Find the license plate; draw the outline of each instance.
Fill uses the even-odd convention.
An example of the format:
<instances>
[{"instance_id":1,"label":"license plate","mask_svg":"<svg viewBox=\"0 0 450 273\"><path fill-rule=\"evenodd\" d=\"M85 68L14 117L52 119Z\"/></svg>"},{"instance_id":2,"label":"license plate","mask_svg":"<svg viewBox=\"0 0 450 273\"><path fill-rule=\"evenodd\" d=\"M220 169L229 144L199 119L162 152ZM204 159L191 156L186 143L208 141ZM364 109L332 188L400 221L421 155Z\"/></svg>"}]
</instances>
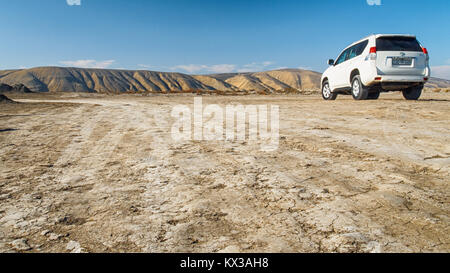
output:
<instances>
[{"instance_id":1,"label":"license plate","mask_svg":"<svg viewBox=\"0 0 450 273\"><path fill-rule=\"evenodd\" d=\"M412 58L410 57L393 57L392 60L392 65L397 65L408 66L412 65Z\"/></svg>"}]
</instances>

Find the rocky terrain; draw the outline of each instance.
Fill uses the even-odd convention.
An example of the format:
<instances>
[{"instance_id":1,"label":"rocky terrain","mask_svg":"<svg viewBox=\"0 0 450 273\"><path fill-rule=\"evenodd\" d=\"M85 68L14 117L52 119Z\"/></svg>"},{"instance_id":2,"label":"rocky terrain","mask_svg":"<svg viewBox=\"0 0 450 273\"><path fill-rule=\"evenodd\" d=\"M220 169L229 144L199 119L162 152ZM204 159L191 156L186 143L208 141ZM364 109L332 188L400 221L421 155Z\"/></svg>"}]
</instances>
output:
<instances>
[{"instance_id":1,"label":"rocky terrain","mask_svg":"<svg viewBox=\"0 0 450 273\"><path fill-rule=\"evenodd\" d=\"M125 95L115 96L76 93L11 95L20 104L3 104L0 108L0 252L450 252L450 201L449 196L450 144L450 94L427 92L420 101L405 101L400 94L382 94L380 100L355 102L351 97L342 97L332 102L325 102L318 96L205 96L203 104L274 104L280 106L280 145L276 152L262 152L259 141L173 141L170 134L173 119L170 114L174 105L185 104L192 108L193 96L155 95L147 96Z\"/></svg>"}]
</instances>

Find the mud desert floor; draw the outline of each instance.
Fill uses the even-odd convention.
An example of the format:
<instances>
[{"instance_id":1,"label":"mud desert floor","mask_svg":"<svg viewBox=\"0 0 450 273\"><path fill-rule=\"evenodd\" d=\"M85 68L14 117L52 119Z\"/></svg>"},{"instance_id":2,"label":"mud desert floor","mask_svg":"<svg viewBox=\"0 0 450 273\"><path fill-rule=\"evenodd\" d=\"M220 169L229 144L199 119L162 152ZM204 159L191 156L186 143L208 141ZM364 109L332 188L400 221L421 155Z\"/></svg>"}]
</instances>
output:
<instances>
[{"instance_id":1,"label":"mud desert floor","mask_svg":"<svg viewBox=\"0 0 450 273\"><path fill-rule=\"evenodd\" d=\"M274 152L262 152L258 142L244 141L173 141L170 132L174 121L170 114L173 106L179 104L193 105L194 96L109 96L68 94L60 96L31 95L26 98L11 97L21 103L0 105L0 252L450 252L450 94L428 93L418 102L404 101L400 94L382 94L379 101L354 102L350 97L341 97L335 102L326 102L317 96L205 96L202 104L271 104L280 106L280 148Z\"/></svg>"}]
</instances>

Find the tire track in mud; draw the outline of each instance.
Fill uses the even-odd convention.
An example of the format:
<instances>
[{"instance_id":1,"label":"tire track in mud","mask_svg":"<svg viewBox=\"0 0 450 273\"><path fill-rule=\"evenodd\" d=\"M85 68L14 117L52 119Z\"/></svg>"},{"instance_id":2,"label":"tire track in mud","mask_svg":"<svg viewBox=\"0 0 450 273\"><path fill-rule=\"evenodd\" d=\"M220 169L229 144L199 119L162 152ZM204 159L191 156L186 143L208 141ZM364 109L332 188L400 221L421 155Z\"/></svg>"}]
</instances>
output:
<instances>
[{"instance_id":1,"label":"tire track in mud","mask_svg":"<svg viewBox=\"0 0 450 273\"><path fill-rule=\"evenodd\" d=\"M155 122L159 117L144 106L137 104L132 107L120 107L121 111L108 118L114 120L112 129L103 134L98 135L96 140L90 138L89 143L90 147L77 164L72 173L83 173L83 181L74 181L80 184L89 186L80 189L80 186L69 188L66 202L72 205L70 210L66 210L65 214L73 218L84 216L84 220L71 237L76 239L85 248L90 251L141 251L146 244L142 243L144 237L154 234L148 230L153 223L149 220L153 216L145 211L149 203L141 193L149 186L145 176L146 170L153 167L152 158L147 155L151 152L154 135L161 131ZM156 144L156 148L161 148Z\"/></svg>"},{"instance_id":2,"label":"tire track in mud","mask_svg":"<svg viewBox=\"0 0 450 273\"><path fill-rule=\"evenodd\" d=\"M158 222L160 233L146 250L151 251L166 251L174 248L178 251L219 251L225 249L227 245L234 249L265 249L254 245L266 246L272 244L279 251L287 251L291 249L277 242L279 238L272 233L271 242L262 239L268 235L266 231L255 239L247 239L245 238L255 230L248 230L244 221L234 221L243 210L239 208L235 211L227 208L234 201L227 197L226 202L222 201L220 191L225 188L231 188L236 187L224 179L230 179L230 174L236 175L234 170L243 168L225 161L224 158L233 162L234 158L223 157L224 151L215 151L221 155L215 156L208 147L209 143L205 144L198 142L172 143L169 144L167 138L156 137L154 141L154 150L158 151L158 156L153 159L161 164L152 166L148 176L154 182L149 184L149 188L146 193L152 212L159 214L154 220ZM234 189L226 194L234 198L239 199L249 212L255 213L256 207L250 202L262 188L255 188L250 195L245 197L251 200L244 200L239 191ZM259 218L270 216L266 207L261 206ZM177 155L187 156L191 160L179 160ZM160 119L169 113L159 113ZM207 154L200 150L210 150ZM189 163L195 167L190 168ZM257 215L250 218L258 218Z\"/></svg>"},{"instance_id":3,"label":"tire track in mud","mask_svg":"<svg viewBox=\"0 0 450 273\"><path fill-rule=\"evenodd\" d=\"M69 223L82 221L78 231L71 237L77 237L82 246L91 251L107 251L111 249L127 251L136 251L136 247L129 239L133 224L129 216L130 209L137 209L132 206L128 206L129 202L137 204L139 200L128 198L139 190L139 181L135 181L126 160L120 157L124 137L139 128L145 123L145 119L136 114L135 107L123 106L108 106L105 111L114 112L113 116L109 115L108 120L113 120L111 128L106 132L97 136L96 140L89 138L89 147L80 148L86 152L73 169L68 171L74 174L83 174L75 177L70 184L65 202L71 204L71 208L64 213L69 217ZM124 176L123 172L130 173L125 184L115 176ZM127 157L133 159L133 154L127 153Z\"/></svg>"},{"instance_id":4,"label":"tire track in mud","mask_svg":"<svg viewBox=\"0 0 450 273\"><path fill-rule=\"evenodd\" d=\"M151 216L146 213L147 202L142 194L148 186L144 175L149 167L151 147L153 142L155 131L154 123L149 123L157 119L146 107L137 104L127 109L128 113L126 118L128 131L123 130L117 142L117 147L114 151L114 157L104 158L103 165L107 165L107 170L98 172L100 183L96 184L93 193L102 195L105 200L104 204L99 204L97 209L100 213L96 217L98 223L94 223L93 230L99 226L108 230L109 237L102 232L98 232L98 237L102 238L101 243L111 249L121 249L125 251L142 251L142 239L154 233L148 231L151 224L148 220ZM104 224L100 223L105 219L109 220Z\"/></svg>"},{"instance_id":5,"label":"tire track in mud","mask_svg":"<svg viewBox=\"0 0 450 273\"><path fill-rule=\"evenodd\" d=\"M118 131L122 130L126 126L117 124L113 125L110 130L99 136L98 140L94 135L97 129L102 127L101 123L105 122L105 118L109 119L113 118L118 119L124 114L116 112L112 117L105 108L99 113L97 112L94 117L90 117L88 122L84 124L78 137L74 139L70 145L66 148L54 166L60 169L59 175L52 179L62 187L69 186L67 187L75 186L79 183L84 185L83 181L91 179L95 176L95 172L102 167L103 162L107 159L118 144L121 135L116 136Z\"/></svg>"},{"instance_id":6,"label":"tire track in mud","mask_svg":"<svg viewBox=\"0 0 450 273\"><path fill-rule=\"evenodd\" d=\"M98 197L102 195L102 190L97 189L106 183L97 175L105 166L119 144L126 129L137 126L140 122L136 122L133 111L117 111L122 108L116 106L112 109L108 107L95 108L94 113L84 113L86 109L91 109L92 105L82 105L70 118L83 121L88 120L88 122L83 124L76 138L65 148L52 168L47 172L37 179L39 190L44 196L39 205L40 209L28 215L35 214L41 223L32 227L38 231L47 228L55 233L63 234L69 231L73 235L80 234L83 230L92 232L92 226L84 227L84 223L91 220L95 223L96 219L89 219L101 210L106 209ZM99 240L94 240L95 234L84 234L87 244L87 249L96 250L105 250ZM60 245L61 238L55 241L45 242L44 246L57 251L63 251L65 247ZM97 135L97 130L101 129L104 122L113 119L114 123L108 125L110 130ZM110 185L109 191L114 192L114 185ZM74 225L78 226L78 230L73 230ZM98 206L99 208L90 210Z\"/></svg>"},{"instance_id":7,"label":"tire track in mud","mask_svg":"<svg viewBox=\"0 0 450 273\"><path fill-rule=\"evenodd\" d=\"M142 251L149 252L164 252L171 251L180 252L190 250L192 244L196 244L196 240L189 235L189 226L187 218L189 217L189 209L185 208L186 203L191 202L196 194L191 187L192 183L189 179L189 173L184 167L173 160L173 143L171 139L170 108L164 109L160 107L152 107L149 114L153 117L151 126L153 130L152 134L153 140L150 146L150 154L141 167L145 168L144 180L146 181L145 190L142 194L144 213L147 217L140 224L143 228L140 230L146 230L151 232L141 233L133 237L135 241L140 247Z\"/></svg>"},{"instance_id":8,"label":"tire track in mud","mask_svg":"<svg viewBox=\"0 0 450 273\"><path fill-rule=\"evenodd\" d=\"M60 172L61 165L65 168L70 158L79 157L79 151L82 147L82 139L87 136L92 132L92 126L99 120L95 118L85 126L80 128L81 140L77 139L69 143L64 149L62 153L55 147L50 147L51 151L44 151L50 154L54 153L59 154L50 165L47 165L46 171L39 176L34 178L32 183L27 186L32 187L31 194L26 194L21 197L23 201L18 203L11 208L14 211L10 211L6 203L4 207L9 215L15 215L20 216L24 235L28 235L31 232L39 232L45 227L52 224L54 222L52 210L59 205L59 184L62 180L58 177L64 177L64 172L61 176ZM77 128L86 118L91 113L87 110L91 108L83 105L76 108L73 112L67 113L68 117L60 117L65 119L65 123L71 126L69 129ZM69 132L64 133L66 134L61 135L59 141L64 142L66 138L71 137ZM46 115L51 120L53 116L49 114Z\"/></svg>"},{"instance_id":9,"label":"tire track in mud","mask_svg":"<svg viewBox=\"0 0 450 273\"><path fill-rule=\"evenodd\" d=\"M151 155L146 163L148 170L145 176L147 183L147 189L143 194L146 204L145 213L149 215L149 219L143 219L142 226L147 226L152 232L133 236L144 251L150 252L173 251L179 252L208 250L215 251L225 248L226 243L230 240L227 236L235 229L230 222L225 219L226 214L222 212L214 199L207 195L207 188L210 179L199 174L208 170L208 158L204 158L200 163L196 161L196 149L198 145L188 142L172 142L170 134L170 123L166 117L170 117L169 111L158 109L152 111L154 117L158 117L158 124L153 123L160 128L160 134L155 134L153 139ZM191 158L187 160L180 160L176 157L180 153ZM204 163L203 169L195 169ZM195 151L188 151L191 147Z\"/></svg>"},{"instance_id":10,"label":"tire track in mud","mask_svg":"<svg viewBox=\"0 0 450 273\"><path fill-rule=\"evenodd\" d=\"M85 142L88 140L93 132L94 128L103 117L99 115L95 115L94 117L90 117L88 122L83 125L80 131L78 136L67 146L58 159L55 164L56 166L60 166L64 167L71 163L71 161L79 159L80 155L81 155L82 149L86 144ZM82 114L89 106L83 105L76 110L72 115L83 121L86 117L82 116Z\"/></svg>"}]
</instances>

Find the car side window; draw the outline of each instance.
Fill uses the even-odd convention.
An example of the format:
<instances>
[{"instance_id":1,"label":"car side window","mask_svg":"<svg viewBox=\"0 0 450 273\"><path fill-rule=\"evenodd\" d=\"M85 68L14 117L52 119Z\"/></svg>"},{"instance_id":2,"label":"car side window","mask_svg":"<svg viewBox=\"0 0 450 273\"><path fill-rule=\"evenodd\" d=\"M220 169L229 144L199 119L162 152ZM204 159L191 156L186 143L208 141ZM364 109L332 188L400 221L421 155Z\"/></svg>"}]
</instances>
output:
<instances>
[{"instance_id":1,"label":"car side window","mask_svg":"<svg viewBox=\"0 0 450 273\"><path fill-rule=\"evenodd\" d=\"M361 55L364 51L366 48L368 44L368 40L366 40L362 42L357 45L358 46L357 51L357 56Z\"/></svg>"},{"instance_id":2,"label":"car side window","mask_svg":"<svg viewBox=\"0 0 450 273\"><path fill-rule=\"evenodd\" d=\"M346 61L352 59L362 54L368 44L368 40L367 40L353 46L348 49L347 48L348 52L345 59L343 60Z\"/></svg>"},{"instance_id":3,"label":"car side window","mask_svg":"<svg viewBox=\"0 0 450 273\"><path fill-rule=\"evenodd\" d=\"M348 55L350 47L349 49L347 49L340 55L335 64L336 65L338 65L346 60L347 60Z\"/></svg>"},{"instance_id":4,"label":"car side window","mask_svg":"<svg viewBox=\"0 0 450 273\"><path fill-rule=\"evenodd\" d=\"M357 51L358 45L354 45L356 46L352 46L349 50L349 52L347 60L349 60L357 56Z\"/></svg>"}]
</instances>

